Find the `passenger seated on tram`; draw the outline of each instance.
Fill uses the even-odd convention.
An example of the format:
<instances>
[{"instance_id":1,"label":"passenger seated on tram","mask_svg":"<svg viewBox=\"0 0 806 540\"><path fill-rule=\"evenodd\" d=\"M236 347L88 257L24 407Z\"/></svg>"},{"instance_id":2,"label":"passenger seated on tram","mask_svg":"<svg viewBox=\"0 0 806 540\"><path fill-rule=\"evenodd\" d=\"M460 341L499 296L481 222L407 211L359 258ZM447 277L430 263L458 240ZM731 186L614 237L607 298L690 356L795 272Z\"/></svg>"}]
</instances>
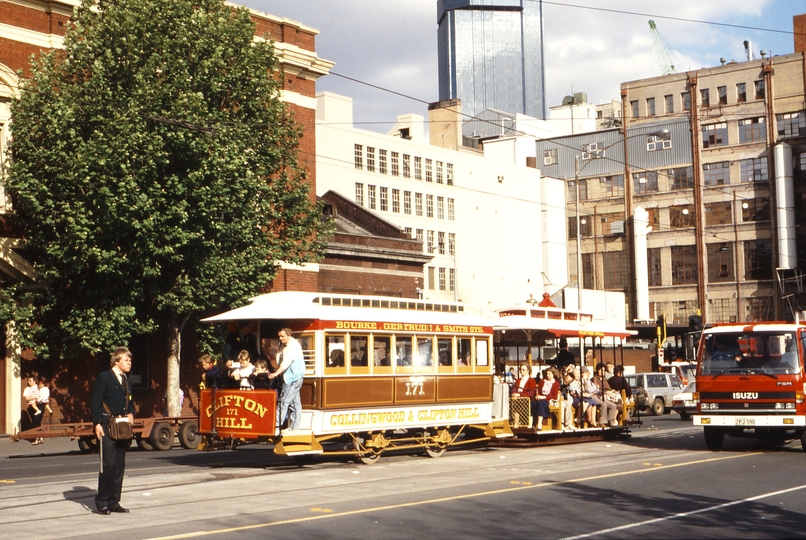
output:
<instances>
[{"instance_id":1,"label":"passenger seated on tram","mask_svg":"<svg viewBox=\"0 0 806 540\"><path fill-rule=\"evenodd\" d=\"M239 382L239 388L242 390L251 390L252 388L249 378L255 368L251 363L251 359L248 350L241 350L238 356L238 367L233 367L230 361L227 366L231 368L230 377L234 380Z\"/></svg>"},{"instance_id":2,"label":"passenger seated on tram","mask_svg":"<svg viewBox=\"0 0 806 540\"><path fill-rule=\"evenodd\" d=\"M351 359L351 366L362 367L368 366L368 362L366 348L362 347L354 350Z\"/></svg>"},{"instance_id":3,"label":"passenger seated on tram","mask_svg":"<svg viewBox=\"0 0 806 540\"><path fill-rule=\"evenodd\" d=\"M591 378L591 373L590 369L587 365L581 368L581 378L580 383L583 390L582 398L585 417L589 427L598 427L596 416L597 408L603 404L602 400L597 395L599 391L598 386L592 383Z\"/></svg>"},{"instance_id":4,"label":"passenger seated on tram","mask_svg":"<svg viewBox=\"0 0 806 540\"><path fill-rule=\"evenodd\" d=\"M537 422L536 429L541 431L542 427L543 419L550 417L550 402L558 400L560 387L559 383L555 378L555 374L553 368L547 368L542 372L543 378L537 384L536 402L537 416Z\"/></svg>"},{"instance_id":5,"label":"passenger seated on tram","mask_svg":"<svg viewBox=\"0 0 806 540\"><path fill-rule=\"evenodd\" d=\"M446 350L440 350L438 354L438 360L439 366L452 366L452 360L450 356L450 352Z\"/></svg>"},{"instance_id":6,"label":"passenger seated on tram","mask_svg":"<svg viewBox=\"0 0 806 540\"><path fill-rule=\"evenodd\" d=\"M330 354L328 362L328 367L344 367L344 351L340 349L334 349Z\"/></svg>"},{"instance_id":7,"label":"passenger seated on tram","mask_svg":"<svg viewBox=\"0 0 806 540\"><path fill-rule=\"evenodd\" d=\"M529 369L527 365L522 365L520 368L520 377L516 379L511 388L511 397L527 397L530 401L530 414L533 419L537 416L537 403L535 398L536 394L536 381L529 374Z\"/></svg>"},{"instance_id":8,"label":"passenger seated on tram","mask_svg":"<svg viewBox=\"0 0 806 540\"><path fill-rule=\"evenodd\" d=\"M269 378L268 363L263 359L259 359L255 361L253 373L248 376L248 379L253 389L273 389L273 380Z\"/></svg>"},{"instance_id":9,"label":"passenger seated on tram","mask_svg":"<svg viewBox=\"0 0 806 540\"><path fill-rule=\"evenodd\" d=\"M562 420L563 429L575 430L574 420L576 415L576 411L580 404L580 396L581 392L579 382L574 377L573 366L571 370L566 370L564 377L564 381L561 385L561 392L563 396L561 416Z\"/></svg>"}]
</instances>

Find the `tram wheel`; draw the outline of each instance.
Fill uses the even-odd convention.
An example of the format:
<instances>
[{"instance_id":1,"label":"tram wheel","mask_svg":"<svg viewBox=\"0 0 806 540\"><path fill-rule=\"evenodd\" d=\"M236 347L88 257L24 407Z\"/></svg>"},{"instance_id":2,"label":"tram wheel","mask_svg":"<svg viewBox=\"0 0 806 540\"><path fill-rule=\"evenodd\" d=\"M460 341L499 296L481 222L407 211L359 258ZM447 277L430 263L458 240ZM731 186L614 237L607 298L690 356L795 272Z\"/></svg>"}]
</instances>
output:
<instances>
[{"instance_id":1,"label":"tram wheel","mask_svg":"<svg viewBox=\"0 0 806 540\"><path fill-rule=\"evenodd\" d=\"M442 456L446 451L448 447L448 443L446 440L450 441L452 438L450 432L447 430L441 430L435 438L437 441L425 446L425 451L428 456L432 458L437 458ZM429 434L425 433L423 434L426 436Z\"/></svg>"},{"instance_id":2,"label":"tram wheel","mask_svg":"<svg viewBox=\"0 0 806 540\"><path fill-rule=\"evenodd\" d=\"M98 453L98 440L94 437L80 437L78 440L78 446L81 453Z\"/></svg>"},{"instance_id":3,"label":"tram wheel","mask_svg":"<svg viewBox=\"0 0 806 540\"><path fill-rule=\"evenodd\" d=\"M153 424L150 436L150 441L149 441L154 448L162 451L171 449L174 443L175 434L173 428L170 424L163 422Z\"/></svg>"},{"instance_id":4,"label":"tram wheel","mask_svg":"<svg viewBox=\"0 0 806 540\"><path fill-rule=\"evenodd\" d=\"M178 433L179 442L184 449L196 449L201 441L201 435L199 434L197 421L189 421L183 423L180 427Z\"/></svg>"},{"instance_id":5,"label":"tram wheel","mask_svg":"<svg viewBox=\"0 0 806 540\"><path fill-rule=\"evenodd\" d=\"M377 462L380 458L381 453L371 450L367 450L363 445L361 441L357 439L353 439L353 446L359 453L355 458L357 463L367 465L371 465Z\"/></svg>"}]
</instances>

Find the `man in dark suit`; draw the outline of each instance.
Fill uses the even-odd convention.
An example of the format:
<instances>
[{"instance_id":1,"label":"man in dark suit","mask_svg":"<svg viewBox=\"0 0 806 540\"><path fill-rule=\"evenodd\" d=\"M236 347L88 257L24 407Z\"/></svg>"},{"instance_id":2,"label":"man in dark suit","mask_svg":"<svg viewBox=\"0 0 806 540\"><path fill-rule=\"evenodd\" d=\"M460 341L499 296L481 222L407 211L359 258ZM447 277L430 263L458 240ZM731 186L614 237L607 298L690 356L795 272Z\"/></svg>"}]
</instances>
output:
<instances>
[{"instance_id":1,"label":"man in dark suit","mask_svg":"<svg viewBox=\"0 0 806 540\"><path fill-rule=\"evenodd\" d=\"M131 397L130 385L127 377L132 365L132 354L126 347L119 347L112 353L110 363L111 369L98 375L94 384L91 402L91 410L95 433L102 451L101 468L98 479L98 493L95 499L96 506L100 514L105 515L112 513L128 513L129 510L120 506L120 502L125 466L125 457L130 441L115 441L107 434L107 421L112 416L126 416L132 423L134 409Z\"/></svg>"}]
</instances>

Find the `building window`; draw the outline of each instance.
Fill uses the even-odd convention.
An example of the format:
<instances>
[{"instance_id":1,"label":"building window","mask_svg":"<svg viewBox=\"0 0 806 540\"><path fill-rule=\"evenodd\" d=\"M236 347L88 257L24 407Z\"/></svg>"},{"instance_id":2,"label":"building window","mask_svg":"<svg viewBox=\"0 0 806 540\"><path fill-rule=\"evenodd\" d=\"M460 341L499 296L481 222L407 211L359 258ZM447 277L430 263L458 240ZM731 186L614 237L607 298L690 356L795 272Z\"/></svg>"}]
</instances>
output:
<instances>
[{"instance_id":1,"label":"building window","mask_svg":"<svg viewBox=\"0 0 806 540\"><path fill-rule=\"evenodd\" d=\"M441 291L445 291L446 289L446 269L441 267L438 269L439 281L439 290Z\"/></svg>"},{"instance_id":2,"label":"building window","mask_svg":"<svg viewBox=\"0 0 806 540\"><path fill-rule=\"evenodd\" d=\"M646 172L633 173L634 191L635 194L644 194L658 191L658 175L657 171L644 171Z\"/></svg>"},{"instance_id":3,"label":"building window","mask_svg":"<svg viewBox=\"0 0 806 540\"><path fill-rule=\"evenodd\" d=\"M446 166L446 181L447 185L453 185L454 183L454 175L453 164L451 163L447 163Z\"/></svg>"},{"instance_id":4,"label":"building window","mask_svg":"<svg viewBox=\"0 0 806 540\"><path fill-rule=\"evenodd\" d=\"M718 88L717 86L719 105L726 105L727 103L727 87L725 86L719 86Z\"/></svg>"},{"instance_id":5,"label":"building window","mask_svg":"<svg viewBox=\"0 0 806 540\"><path fill-rule=\"evenodd\" d=\"M415 193L415 214L418 216L422 217L423 215L423 198L421 193Z\"/></svg>"},{"instance_id":6,"label":"building window","mask_svg":"<svg viewBox=\"0 0 806 540\"><path fill-rule=\"evenodd\" d=\"M703 164L703 181L705 186L725 185L730 184L730 162L726 161L721 162Z\"/></svg>"},{"instance_id":7,"label":"building window","mask_svg":"<svg viewBox=\"0 0 806 540\"><path fill-rule=\"evenodd\" d=\"M693 167L689 166L690 167L683 167L670 169L666 171L667 175L671 181L671 189L676 190L689 189L693 188L694 183L693 174Z\"/></svg>"},{"instance_id":8,"label":"building window","mask_svg":"<svg viewBox=\"0 0 806 540\"><path fill-rule=\"evenodd\" d=\"M391 152L391 174L394 176L399 176L399 152Z\"/></svg>"},{"instance_id":9,"label":"building window","mask_svg":"<svg viewBox=\"0 0 806 540\"><path fill-rule=\"evenodd\" d=\"M761 239L757 240L743 241L745 269L744 280L769 280L773 278L772 267L772 244L770 239Z\"/></svg>"},{"instance_id":10,"label":"building window","mask_svg":"<svg viewBox=\"0 0 806 540\"><path fill-rule=\"evenodd\" d=\"M445 210L444 197L438 195L437 200L437 218L440 219L445 219Z\"/></svg>"},{"instance_id":11,"label":"building window","mask_svg":"<svg viewBox=\"0 0 806 540\"><path fill-rule=\"evenodd\" d=\"M771 320L774 315L771 297L752 297L750 298L746 298L746 315L744 320L747 322L758 322Z\"/></svg>"},{"instance_id":12,"label":"building window","mask_svg":"<svg viewBox=\"0 0 806 540\"><path fill-rule=\"evenodd\" d=\"M723 123L711 124L702 126L702 144L705 149L714 147L725 146L728 144L728 136L727 123Z\"/></svg>"},{"instance_id":13,"label":"building window","mask_svg":"<svg viewBox=\"0 0 806 540\"><path fill-rule=\"evenodd\" d=\"M443 182L443 162L439 161L436 161L436 182L440 184L444 183Z\"/></svg>"},{"instance_id":14,"label":"building window","mask_svg":"<svg viewBox=\"0 0 806 540\"><path fill-rule=\"evenodd\" d=\"M405 234L408 238L412 238L413 230L411 227L405 227L404 230Z\"/></svg>"},{"instance_id":15,"label":"building window","mask_svg":"<svg viewBox=\"0 0 806 540\"><path fill-rule=\"evenodd\" d=\"M610 198L615 197L624 197L624 176L623 175L615 175L603 177L600 177L600 191L604 197ZM580 192L580 198L582 201L582 196ZM580 188L583 186L580 183Z\"/></svg>"},{"instance_id":16,"label":"building window","mask_svg":"<svg viewBox=\"0 0 806 540\"><path fill-rule=\"evenodd\" d=\"M448 198L448 220L453 221L455 221L455 202L453 198Z\"/></svg>"},{"instance_id":17,"label":"building window","mask_svg":"<svg viewBox=\"0 0 806 540\"><path fill-rule=\"evenodd\" d=\"M646 99L647 113L648 116L655 116L656 114L655 103L655 99L656 98L652 97Z\"/></svg>"},{"instance_id":18,"label":"building window","mask_svg":"<svg viewBox=\"0 0 806 540\"><path fill-rule=\"evenodd\" d=\"M403 177L408 179L411 175L411 156L409 155L403 154Z\"/></svg>"},{"instance_id":19,"label":"building window","mask_svg":"<svg viewBox=\"0 0 806 540\"><path fill-rule=\"evenodd\" d=\"M588 181L585 179L579 179L579 193L580 201L588 200ZM568 202L576 202L576 195L577 191L575 185L575 180L568 181L568 196L567 198Z\"/></svg>"},{"instance_id":20,"label":"building window","mask_svg":"<svg viewBox=\"0 0 806 540\"><path fill-rule=\"evenodd\" d=\"M767 156L740 160L741 182L744 183L768 181L768 169Z\"/></svg>"},{"instance_id":21,"label":"building window","mask_svg":"<svg viewBox=\"0 0 806 540\"><path fill-rule=\"evenodd\" d=\"M444 232L438 232L437 237L438 251L440 255L445 255L446 253L445 234Z\"/></svg>"},{"instance_id":22,"label":"building window","mask_svg":"<svg viewBox=\"0 0 806 540\"><path fill-rule=\"evenodd\" d=\"M670 224L670 228L687 228L695 226L694 205L677 205L669 207Z\"/></svg>"},{"instance_id":23,"label":"building window","mask_svg":"<svg viewBox=\"0 0 806 540\"><path fill-rule=\"evenodd\" d=\"M400 211L400 189L392 189L392 212L399 213Z\"/></svg>"},{"instance_id":24,"label":"building window","mask_svg":"<svg viewBox=\"0 0 806 540\"><path fill-rule=\"evenodd\" d=\"M682 106L684 111L689 111L691 108L691 97L690 92L682 92L681 95Z\"/></svg>"},{"instance_id":25,"label":"building window","mask_svg":"<svg viewBox=\"0 0 806 540\"><path fill-rule=\"evenodd\" d=\"M428 232L427 230L427 252L432 255L435 251L435 244L434 231L429 230Z\"/></svg>"},{"instance_id":26,"label":"building window","mask_svg":"<svg viewBox=\"0 0 806 540\"><path fill-rule=\"evenodd\" d=\"M706 245L707 258L708 262L708 282L713 283L735 281L734 269L733 244L728 242L719 242Z\"/></svg>"},{"instance_id":27,"label":"building window","mask_svg":"<svg viewBox=\"0 0 806 540\"><path fill-rule=\"evenodd\" d=\"M375 148L371 147L367 147L367 171L374 172L375 170Z\"/></svg>"},{"instance_id":28,"label":"building window","mask_svg":"<svg viewBox=\"0 0 806 540\"><path fill-rule=\"evenodd\" d=\"M364 205L364 183L355 183L355 200L356 204L363 207Z\"/></svg>"},{"instance_id":29,"label":"building window","mask_svg":"<svg viewBox=\"0 0 806 540\"><path fill-rule=\"evenodd\" d=\"M746 89L746 83L742 82L736 84L736 88L737 102L740 103L746 102L747 98Z\"/></svg>"},{"instance_id":30,"label":"building window","mask_svg":"<svg viewBox=\"0 0 806 540\"><path fill-rule=\"evenodd\" d=\"M668 114L674 113L674 99L673 95L666 95L664 96L665 106L665 112Z\"/></svg>"},{"instance_id":31,"label":"building window","mask_svg":"<svg viewBox=\"0 0 806 540\"><path fill-rule=\"evenodd\" d=\"M754 81L755 93L755 100L761 100L765 99L765 85L764 80L758 80Z\"/></svg>"},{"instance_id":32,"label":"building window","mask_svg":"<svg viewBox=\"0 0 806 540\"><path fill-rule=\"evenodd\" d=\"M411 215L412 210L411 205L411 191L404 191L403 196L403 204L404 214Z\"/></svg>"},{"instance_id":33,"label":"building window","mask_svg":"<svg viewBox=\"0 0 806 540\"><path fill-rule=\"evenodd\" d=\"M742 222L770 221L770 214L769 199L765 197L766 198L760 198L746 199L742 201Z\"/></svg>"},{"instance_id":34,"label":"building window","mask_svg":"<svg viewBox=\"0 0 806 540\"><path fill-rule=\"evenodd\" d=\"M706 108L710 107L710 92L708 88L700 89L700 105L702 108Z\"/></svg>"},{"instance_id":35,"label":"building window","mask_svg":"<svg viewBox=\"0 0 806 540\"><path fill-rule=\"evenodd\" d=\"M433 161L430 159L425 159L425 180L428 182L433 182Z\"/></svg>"},{"instance_id":36,"label":"building window","mask_svg":"<svg viewBox=\"0 0 806 540\"><path fill-rule=\"evenodd\" d=\"M659 208L646 208L648 224L654 231L658 231L660 226L658 216L659 218Z\"/></svg>"},{"instance_id":37,"label":"building window","mask_svg":"<svg viewBox=\"0 0 806 540\"><path fill-rule=\"evenodd\" d=\"M617 212L615 213L611 213L601 214L592 218L589 216L586 220L586 222L593 222L595 220L601 224L600 233L602 236L621 235L625 233L624 226L625 225L623 212ZM591 233L595 233L595 229L591 227Z\"/></svg>"},{"instance_id":38,"label":"building window","mask_svg":"<svg viewBox=\"0 0 806 540\"><path fill-rule=\"evenodd\" d=\"M414 175L415 179L420 180L422 180L422 158L420 157L415 156L414 159Z\"/></svg>"},{"instance_id":39,"label":"building window","mask_svg":"<svg viewBox=\"0 0 806 540\"><path fill-rule=\"evenodd\" d=\"M672 280L673 285L697 284L697 266L696 247L692 245L690 246L671 246Z\"/></svg>"},{"instance_id":40,"label":"building window","mask_svg":"<svg viewBox=\"0 0 806 540\"><path fill-rule=\"evenodd\" d=\"M449 281L448 286L450 291L454 291L455 289L455 270L451 267L448 272L449 277Z\"/></svg>"},{"instance_id":41,"label":"building window","mask_svg":"<svg viewBox=\"0 0 806 540\"><path fill-rule=\"evenodd\" d=\"M380 187L380 211L388 211L388 187Z\"/></svg>"},{"instance_id":42,"label":"building window","mask_svg":"<svg viewBox=\"0 0 806 540\"><path fill-rule=\"evenodd\" d=\"M387 174L387 150L381 149L378 151L379 155L379 174Z\"/></svg>"},{"instance_id":43,"label":"building window","mask_svg":"<svg viewBox=\"0 0 806 540\"><path fill-rule=\"evenodd\" d=\"M635 101L630 101L631 111L632 118L638 118L639 116L639 101L637 100L633 100Z\"/></svg>"},{"instance_id":44,"label":"building window","mask_svg":"<svg viewBox=\"0 0 806 540\"><path fill-rule=\"evenodd\" d=\"M728 201L729 202L723 202L707 203L704 205L706 226L721 225L732 223L732 203Z\"/></svg>"},{"instance_id":45,"label":"building window","mask_svg":"<svg viewBox=\"0 0 806 540\"><path fill-rule=\"evenodd\" d=\"M795 178L803 180L806 179L806 152L803 152L798 155L798 159L796 159L795 174Z\"/></svg>"},{"instance_id":46,"label":"building window","mask_svg":"<svg viewBox=\"0 0 806 540\"><path fill-rule=\"evenodd\" d=\"M604 287L607 290L625 290L627 281L627 268L625 264L626 256L626 252L622 251L612 251L603 253Z\"/></svg>"},{"instance_id":47,"label":"building window","mask_svg":"<svg viewBox=\"0 0 806 540\"><path fill-rule=\"evenodd\" d=\"M452 256L455 256L456 252L456 237L455 233L449 233L448 236L448 254Z\"/></svg>"},{"instance_id":48,"label":"building window","mask_svg":"<svg viewBox=\"0 0 806 540\"><path fill-rule=\"evenodd\" d=\"M368 189L369 209L376 209L376 186L372 185L367 185Z\"/></svg>"},{"instance_id":49,"label":"building window","mask_svg":"<svg viewBox=\"0 0 806 540\"><path fill-rule=\"evenodd\" d=\"M556 149L552 149L544 150L544 163L543 161L544 166L552 165L557 164L558 150Z\"/></svg>"},{"instance_id":50,"label":"building window","mask_svg":"<svg viewBox=\"0 0 806 540\"><path fill-rule=\"evenodd\" d=\"M420 242L424 242L424 230L422 229L416 229L416 240ZM426 248L426 246L424 246L424 251Z\"/></svg>"},{"instance_id":51,"label":"building window","mask_svg":"<svg viewBox=\"0 0 806 540\"><path fill-rule=\"evenodd\" d=\"M592 237L591 231L593 230L591 217L580 217L580 237ZM575 239L577 235L576 220L576 216L568 217L568 239L570 240Z\"/></svg>"},{"instance_id":52,"label":"building window","mask_svg":"<svg viewBox=\"0 0 806 540\"><path fill-rule=\"evenodd\" d=\"M780 138L789 138L793 137L806 136L806 111L799 111L799 112L780 114L776 115L778 134Z\"/></svg>"},{"instance_id":53,"label":"building window","mask_svg":"<svg viewBox=\"0 0 806 540\"><path fill-rule=\"evenodd\" d=\"M428 288L431 290L435 290L435 268L433 267L428 267L428 273L427 271L428 277Z\"/></svg>"},{"instance_id":54,"label":"building window","mask_svg":"<svg viewBox=\"0 0 806 540\"><path fill-rule=\"evenodd\" d=\"M672 145L672 140L665 140L658 136L653 135L648 137L647 138L647 151L649 152L658 150L662 150L671 149Z\"/></svg>"},{"instance_id":55,"label":"building window","mask_svg":"<svg viewBox=\"0 0 806 540\"><path fill-rule=\"evenodd\" d=\"M764 117L758 117L739 120L738 124L739 128L739 142L744 143L761 142L766 140L766 136L765 121Z\"/></svg>"},{"instance_id":56,"label":"building window","mask_svg":"<svg viewBox=\"0 0 806 540\"><path fill-rule=\"evenodd\" d=\"M708 314L710 320L717 322L737 322L736 307L736 298L708 298L709 305ZM732 279L728 281L734 281Z\"/></svg>"},{"instance_id":57,"label":"building window","mask_svg":"<svg viewBox=\"0 0 806 540\"><path fill-rule=\"evenodd\" d=\"M661 248L650 248L647 250L648 254L648 274L649 286L662 286L662 271Z\"/></svg>"},{"instance_id":58,"label":"building window","mask_svg":"<svg viewBox=\"0 0 806 540\"><path fill-rule=\"evenodd\" d=\"M594 258L594 254L588 253L582 253L582 283L583 289L594 289L594 279L595 273Z\"/></svg>"},{"instance_id":59,"label":"building window","mask_svg":"<svg viewBox=\"0 0 806 540\"><path fill-rule=\"evenodd\" d=\"M426 217L430 218L434 218L434 196L430 194L426 194Z\"/></svg>"},{"instance_id":60,"label":"building window","mask_svg":"<svg viewBox=\"0 0 806 540\"><path fill-rule=\"evenodd\" d=\"M354 148L354 165L356 169L363 169L363 146L355 143Z\"/></svg>"}]
</instances>

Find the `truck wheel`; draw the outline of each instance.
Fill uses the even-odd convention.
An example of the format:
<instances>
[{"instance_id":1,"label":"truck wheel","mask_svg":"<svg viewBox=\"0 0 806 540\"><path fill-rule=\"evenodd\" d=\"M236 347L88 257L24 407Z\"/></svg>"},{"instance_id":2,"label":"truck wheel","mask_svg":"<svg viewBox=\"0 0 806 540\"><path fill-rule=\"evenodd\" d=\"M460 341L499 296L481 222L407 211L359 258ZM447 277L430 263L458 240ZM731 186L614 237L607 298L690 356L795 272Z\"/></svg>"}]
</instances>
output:
<instances>
[{"instance_id":1,"label":"truck wheel","mask_svg":"<svg viewBox=\"0 0 806 540\"><path fill-rule=\"evenodd\" d=\"M704 427L704 435L706 446L709 450L716 451L721 450L723 443L725 432L716 428L712 428Z\"/></svg>"},{"instance_id":2,"label":"truck wheel","mask_svg":"<svg viewBox=\"0 0 806 540\"><path fill-rule=\"evenodd\" d=\"M189 421L183 423L180 427L178 433L179 442L184 449L196 449L201 441L201 436L198 431L198 421Z\"/></svg>"},{"instance_id":3,"label":"truck wheel","mask_svg":"<svg viewBox=\"0 0 806 540\"><path fill-rule=\"evenodd\" d=\"M651 411L653 415L658 416L662 416L665 412L665 406L662 398L656 398L653 403Z\"/></svg>"},{"instance_id":4,"label":"truck wheel","mask_svg":"<svg viewBox=\"0 0 806 540\"><path fill-rule=\"evenodd\" d=\"M175 434L173 428L170 424L163 422L155 423L152 428L149 441L154 448L162 451L171 449L174 443Z\"/></svg>"},{"instance_id":5,"label":"truck wheel","mask_svg":"<svg viewBox=\"0 0 806 540\"><path fill-rule=\"evenodd\" d=\"M804 431L801 435L800 440L801 438L801 444L804 451L806 451L806 431Z\"/></svg>"},{"instance_id":6,"label":"truck wheel","mask_svg":"<svg viewBox=\"0 0 806 540\"><path fill-rule=\"evenodd\" d=\"M680 416L681 420L686 421L690 420L692 416L690 413L686 412L680 412Z\"/></svg>"}]
</instances>

